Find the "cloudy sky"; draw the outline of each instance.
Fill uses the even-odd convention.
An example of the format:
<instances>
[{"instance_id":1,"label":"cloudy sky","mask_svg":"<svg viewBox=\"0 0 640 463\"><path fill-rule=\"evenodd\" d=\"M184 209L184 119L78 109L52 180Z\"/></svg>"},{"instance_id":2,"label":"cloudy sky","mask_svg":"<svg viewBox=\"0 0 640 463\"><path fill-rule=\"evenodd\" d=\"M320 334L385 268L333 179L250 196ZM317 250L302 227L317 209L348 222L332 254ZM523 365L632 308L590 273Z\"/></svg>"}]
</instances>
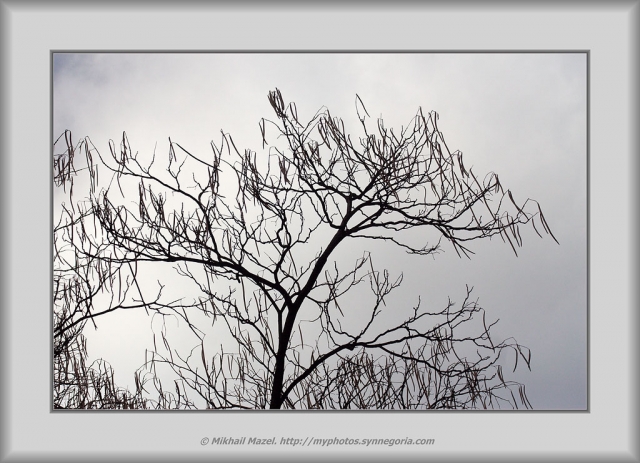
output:
<instances>
[{"instance_id":1,"label":"cloudy sky","mask_svg":"<svg viewBox=\"0 0 640 463\"><path fill-rule=\"evenodd\" d=\"M373 118L382 117L387 128L406 125L420 107L440 113L439 126L450 149L464 152L465 165L481 175L494 170L519 203L530 197L539 201L559 245L547 236L542 240L528 229L518 257L499 239L471 244L476 253L471 260L460 259L450 247L435 258L407 258L404 252L386 253L375 263L404 274L403 293L423 297L436 307L464 298L465 285L471 286L490 319L501 319L493 334L499 340L512 336L532 350L532 371L519 371L511 377L524 383L534 409L585 409L587 404L586 125L586 54L378 54L55 54L53 139L69 128L77 139L87 135L101 152L108 153L108 139L119 140L125 130L134 152L166 151L168 137L195 153L208 153L210 140L219 140L220 130L231 133L238 147L260 151L262 146L259 119L273 116L266 94L277 86L287 101L295 101L301 118L310 118L323 105L348 124L354 120L357 93ZM87 325L88 347L91 358L105 358L115 367L117 383L132 386L134 372L144 361L144 349L152 346L148 318L142 313L125 313L99 319L97 332ZM60 202L64 196L54 191L54 202Z\"/></svg>"}]
</instances>

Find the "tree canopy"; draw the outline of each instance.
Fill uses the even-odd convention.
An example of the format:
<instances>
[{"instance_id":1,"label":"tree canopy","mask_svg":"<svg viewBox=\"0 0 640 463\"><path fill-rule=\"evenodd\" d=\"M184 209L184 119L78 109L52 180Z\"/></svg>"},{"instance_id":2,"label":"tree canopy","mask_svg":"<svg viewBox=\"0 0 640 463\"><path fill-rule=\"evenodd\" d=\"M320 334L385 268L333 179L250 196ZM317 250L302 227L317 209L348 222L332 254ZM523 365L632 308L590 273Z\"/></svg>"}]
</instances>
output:
<instances>
[{"instance_id":1,"label":"tree canopy","mask_svg":"<svg viewBox=\"0 0 640 463\"><path fill-rule=\"evenodd\" d=\"M102 155L87 136L75 144L67 131L54 142L65 149L54 157L54 184L68 193L54 227L54 404L65 408L176 408L433 409L531 407L522 384L505 379L502 365L508 351L530 368L531 352L513 339L494 340L483 309L468 286L462 302L428 310L419 295L405 317L379 317L384 312L402 313L389 299L404 280L374 263L374 252L364 251L355 261L345 262L340 253L358 243L393 246L398 252L427 257L452 248L462 259L473 256L472 242L498 235L516 252L523 243L519 227L529 224L539 235L552 233L537 202L530 199L519 205L494 172L480 178L463 163L462 152L449 149L438 127L438 114L419 110L407 126L395 130L372 120L359 96L355 100L361 135L352 138L342 121L323 107L308 120L299 119L296 104L286 104L279 89L268 96L276 118L260 120L262 151L240 150L230 134L223 132L208 154L196 154L169 138L168 158L134 152L124 132L118 146L110 140L108 155ZM82 330L99 317L120 310L145 310L163 323L146 362L136 374L136 392L118 389L103 362L85 375L70 372L85 369ZM173 347L164 321L174 317L190 332L194 346L186 351ZM176 276L152 286L152 266L173 266ZM164 390L157 367L172 371L175 393ZM228 334L218 346L210 342L213 331L223 329ZM159 398L152 398L144 386L153 383ZM166 296L185 288L183 297ZM79 199L77 188L88 190Z\"/></svg>"}]
</instances>

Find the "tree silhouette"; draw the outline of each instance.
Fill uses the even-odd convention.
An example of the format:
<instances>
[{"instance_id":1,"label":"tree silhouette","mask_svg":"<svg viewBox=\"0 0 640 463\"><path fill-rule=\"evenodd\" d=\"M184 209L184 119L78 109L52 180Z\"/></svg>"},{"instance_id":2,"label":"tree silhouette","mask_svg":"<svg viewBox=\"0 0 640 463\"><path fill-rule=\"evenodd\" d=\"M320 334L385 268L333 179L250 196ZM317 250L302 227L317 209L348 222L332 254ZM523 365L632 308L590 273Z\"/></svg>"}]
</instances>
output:
<instances>
[{"instance_id":1,"label":"tree silhouette","mask_svg":"<svg viewBox=\"0 0 640 463\"><path fill-rule=\"evenodd\" d=\"M277 118L260 122L264 154L238 149L230 134L223 133L208 155L195 155L170 138L168 162L160 168L155 152L146 158L132 151L125 133L118 147L110 140L110 156L103 157L87 137L75 145L67 131L54 144L64 141L65 151L54 156L54 184L68 191L69 202L61 204L61 216L54 229L54 359L83 358L81 330L96 317L119 310L143 310L162 321L160 333L154 332L154 349L136 375L136 393L114 387L100 393L129 408L184 408L429 409L531 407L522 384L504 379L501 361L509 350L515 353L514 372L520 358L530 368L530 351L512 339L494 341L483 310L468 286L463 302L427 311L419 297L400 322L390 323L383 313L402 314L389 297L404 279L376 266L369 251L347 265L338 256L361 242L374 241L417 256L434 255L450 245L462 258L472 256L471 242L498 235L516 252L522 241L519 226L526 224L553 237L537 202L529 199L519 206L492 172L479 181L459 151L450 152L437 125L438 114L419 111L407 126L395 132L378 120L372 129L364 103L356 96L356 110L363 134L354 142L342 122L323 107L307 122L300 121L295 104L286 104L277 88L268 97ZM166 322L168 318L178 319L193 337L192 349L172 348ZM152 289L153 267L172 265L177 275L171 278L169 292L184 291L179 298L166 296L166 280ZM176 394L164 391L158 369L163 366L173 372ZM54 390L69 380L69 361L56 367ZM67 391L65 406L81 408L93 406L76 398L78 388ZM85 177L87 195L76 201L73 182ZM152 401L143 397L145 382L154 384L160 399ZM210 339L223 328L226 334L218 347ZM98 169L107 170L108 184L101 187Z\"/></svg>"}]
</instances>

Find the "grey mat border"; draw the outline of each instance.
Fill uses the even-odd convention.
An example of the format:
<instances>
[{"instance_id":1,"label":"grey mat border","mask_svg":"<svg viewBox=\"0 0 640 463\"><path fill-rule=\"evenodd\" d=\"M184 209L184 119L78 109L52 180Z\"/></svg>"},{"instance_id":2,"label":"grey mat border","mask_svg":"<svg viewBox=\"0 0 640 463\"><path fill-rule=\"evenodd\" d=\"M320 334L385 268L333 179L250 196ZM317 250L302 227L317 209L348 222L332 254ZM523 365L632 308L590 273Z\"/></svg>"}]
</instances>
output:
<instances>
[{"instance_id":1,"label":"grey mat border","mask_svg":"<svg viewBox=\"0 0 640 463\"><path fill-rule=\"evenodd\" d=\"M6 177L11 171L13 153L10 153L11 121L10 93L11 83L9 78L10 60L17 57L11 56L12 22L12 12L19 8L29 10L70 10L78 6L79 2L28 2L0 1L0 24L1 62L0 85L2 92L0 96L1 117L0 130L0 170L3 176L0 186L0 217L7 217L12 209L19 205L9 187L10 183ZM37 442L29 453L11 453L11 426L7 415L3 413L0 440L0 461L83 461L101 459L128 461L144 461L148 459L156 461L187 461L184 454L168 452L158 453L122 453L114 446L113 453L77 452L45 455L37 451ZM636 442L633 449L620 449L617 453L566 454L562 455L546 451L525 454L496 452L479 455L465 455L461 453L437 454L448 461L467 460L507 461L529 459L534 460L569 461L574 459L582 461L640 461ZM566 9L580 9L589 5L601 7L603 11L622 8L627 11L632 33L630 41L633 52L629 58L630 82L639 82L637 42L639 38L640 6L638 1L622 2L536 2L550 11ZM9 278L12 271L10 258L11 240L11 225L8 220L0 220L1 245L0 250L0 293L1 297L0 328L4 333L10 324L11 308ZM7 393L7 367L14 358L9 343L9 335L0 337L1 364L0 403L8 404L12 398ZM135 8L151 7L145 2L128 3L114 2L92 2L91 9ZM635 153L630 172L626 173L631 178L637 178L638 156L638 134L632 131L630 143L631 153ZM215 455L216 460L239 459L244 462L249 455L266 462L266 455L233 452L225 454L218 451ZM339 5L335 2L311 3L307 8L330 9L357 8L360 4L354 1ZM636 87L630 87L629 92L631 107L629 122L638 122L638 92ZM505 6L505 2L454 2L459 8L493 7ZM368 6L379 11L382 6L393 11L417 5L416 2L393 3L393 6L370 2ZM632 261L627 277L632 281L637 272L637 244L629 249ZM638 231L638 203L631 205L630 230ZM632 424L626 431L633 435L637 428L637 398L632 397L633 403L629 404L635 414ZM637 334L638 316L635 310L630 310L630 334ZM629 287L630 307L638 307L638 287ZM304 455L293 452L269 456L281 461L285 458L297 459ZM636 356L629 379L632 384L638 384L638 364ZM345 457L347 452L317 453L317 458L325 460L338 456ZM273 7L285 10L292 7L293 2L269 2ZM637 199L640 192L637 181L631 181L632 198ZM638 337L631 335L631 340L634 354L638 352ZM214 5L224 9L233 7L230 2L220 2ZM190 5L202 4L197 1L174 5L175 9ZM264 4L256 2L243 2L247 8L256 7ZM436 9L446 4L433 2L428 5ZM364 457L348 451L354 461ZM199 454L206 459L213 459L214 453ZM416 456L431 459L426 452ZM304 459L309 461L309 453L305 453ZM524 9L527 2L518 2ZM386 53L406 50L385 50ZM364 51L357 47L350 51ZM367 461L375 461L375 458L367 457Z\"/></svg>"}]
</instances>

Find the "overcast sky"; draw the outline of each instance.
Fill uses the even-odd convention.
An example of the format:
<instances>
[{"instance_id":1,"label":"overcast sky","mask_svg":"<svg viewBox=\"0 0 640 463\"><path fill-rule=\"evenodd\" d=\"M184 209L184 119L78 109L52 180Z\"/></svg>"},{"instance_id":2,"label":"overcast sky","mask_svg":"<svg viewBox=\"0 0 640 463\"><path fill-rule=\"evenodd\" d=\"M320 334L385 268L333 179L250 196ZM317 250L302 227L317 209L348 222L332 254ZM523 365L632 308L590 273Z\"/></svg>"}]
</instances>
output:
<instances>
[{"instance_id":1,"label":"overcast sky","mask_svg":"<svg viewBox=\"0 0 640 463\"><path fill-rule=\"evenodd\" d=\"M585 409L587 404L586 129L586 54L211 54L55 54L53 139L69 128L77 139L87 135L101 152L108 153L108 139L118 140L126 130L133 152L166 152L168 136L193 153L210 153L209 141L219 139L220 130L231 133L239 149L261 150L260 119L274 115L267 99L268 91L279 87L286 101L296 101L300 119L309 119L322 106L353 125L357 93L373 118L383 117L386 127L406 126L419 108L440 113L439 126L450 149L463 151L465 167L473 166L475 174L497 172L504 187L511 189L518 203L530 197L539 201L559 246L548 236L540 240L530 229L523 234L524 246L517 256L499 239L471 244L476 253L471 260L460 259L450 247L435 258L408 258L402 250L382 253L376 264L404 274L403 295L421 296L436 308L451 300L461 301L468 284L491 319L501 319L493 333L498 340L512 336L532 350L532 372L521 371L511 377L524 383L534 409ZM99 319L97 332L87 325L89 357L106 359L114 366L118 384L133 385L133 371L144 362L144 347L152 347L148 319L141 313L125 313ZM63 197L55 192L55 203Z\"/></svg>"}]
</instances>

